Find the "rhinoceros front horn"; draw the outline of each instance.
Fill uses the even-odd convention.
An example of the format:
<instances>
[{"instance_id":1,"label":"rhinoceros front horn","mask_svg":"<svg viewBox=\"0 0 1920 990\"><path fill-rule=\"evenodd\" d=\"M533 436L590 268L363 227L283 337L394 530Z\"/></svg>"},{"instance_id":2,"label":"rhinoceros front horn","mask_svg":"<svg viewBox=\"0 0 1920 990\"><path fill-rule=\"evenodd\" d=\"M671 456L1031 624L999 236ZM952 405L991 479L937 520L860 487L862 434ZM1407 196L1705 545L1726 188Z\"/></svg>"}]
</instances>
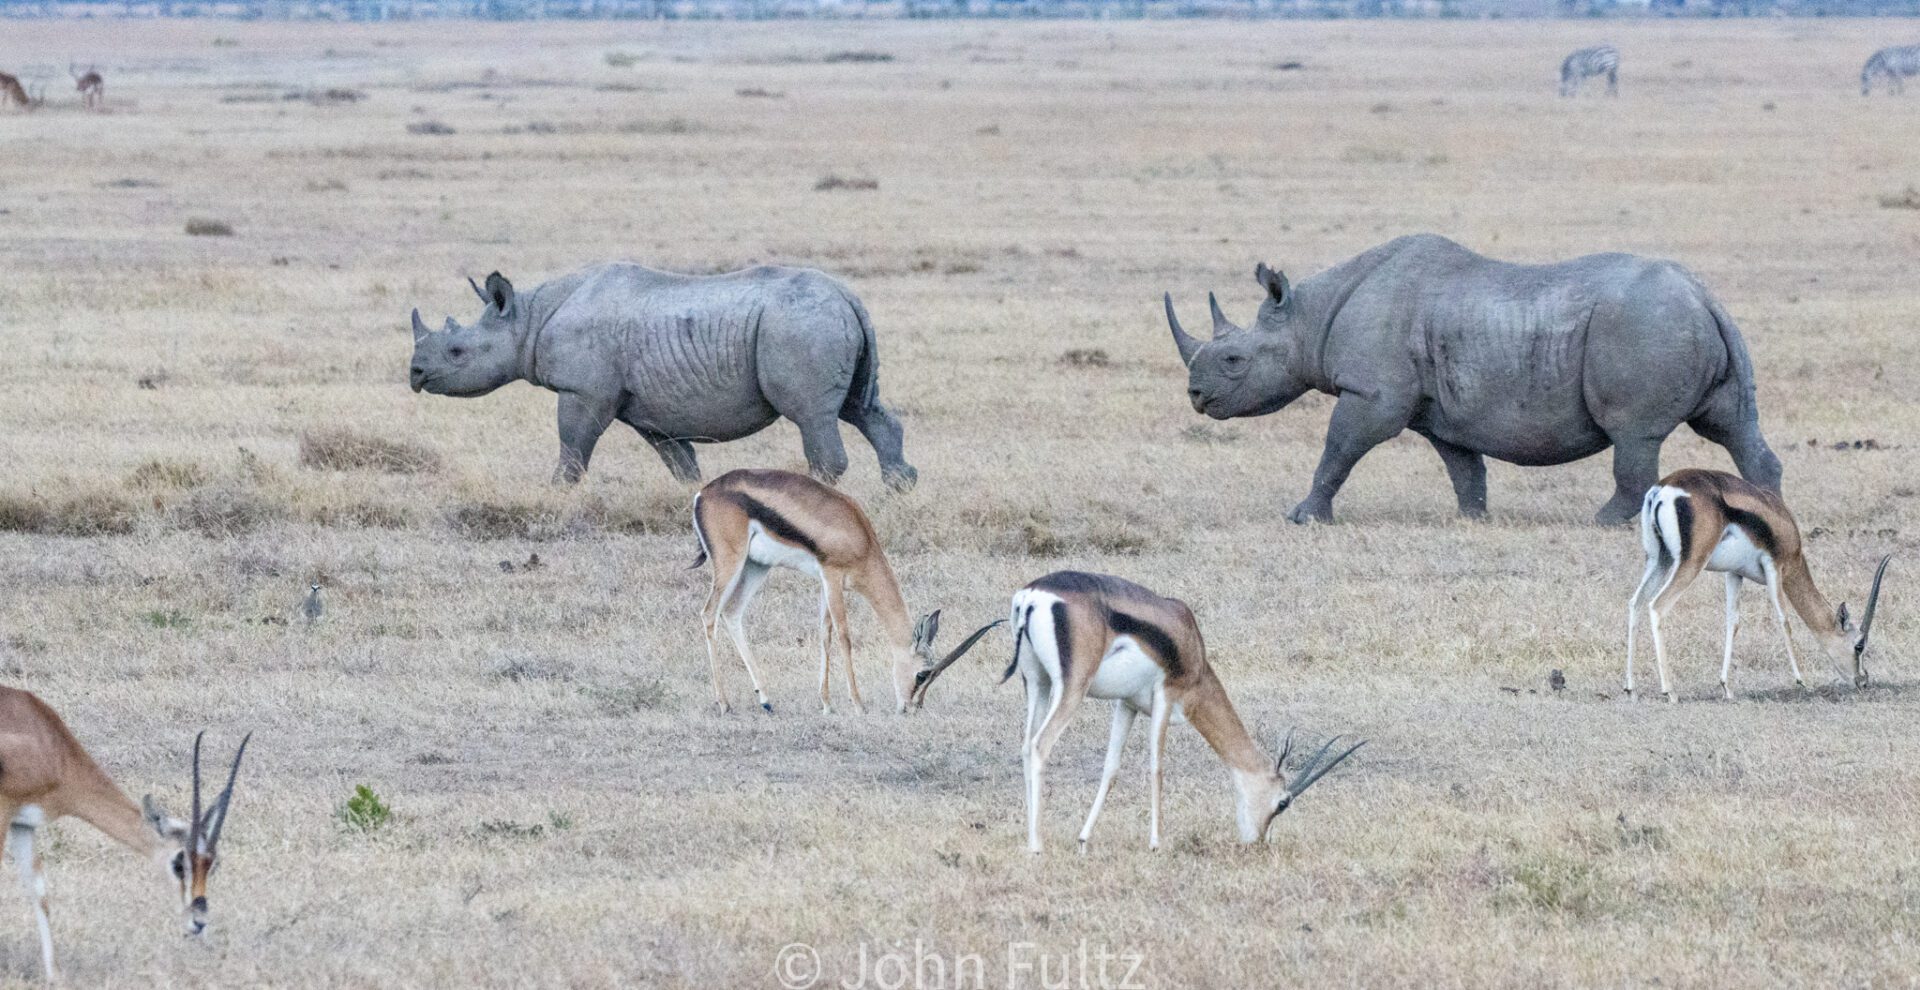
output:
<instances>
[{"instance_id":1,"label":"rhinoceros front horn","mask_svg":"<svg viewBox=\"0 0 1920 990\"><path fill-rule=\"evenodd\" d=\"M417 343L426 337L430 331L421 318L419 310L415 307L411 316L414 339Z\"/></svg>"},{"instance_id":2,"label":"rhinoceros front horn","mask_svg":"<svg viewBox=\"0 0 1920 990\"><path fill-rule=\"evenodd\" d=\"M1163 296L1167 319L1183 364L1190 365L1195 355L1202 347L1204 343L1184 332L1178 320L1171 299L1170 293Z\"/></svg>"}]
</instances>

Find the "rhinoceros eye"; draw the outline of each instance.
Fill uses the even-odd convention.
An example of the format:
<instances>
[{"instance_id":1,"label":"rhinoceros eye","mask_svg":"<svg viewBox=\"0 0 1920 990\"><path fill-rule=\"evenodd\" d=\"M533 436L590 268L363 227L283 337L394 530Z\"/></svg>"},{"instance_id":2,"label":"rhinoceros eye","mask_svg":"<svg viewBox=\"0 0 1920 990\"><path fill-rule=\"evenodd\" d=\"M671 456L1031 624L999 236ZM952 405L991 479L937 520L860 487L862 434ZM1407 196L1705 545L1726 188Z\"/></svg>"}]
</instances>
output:
<instances>
[{"instance_id":1,"label":"rhinoceros eye","mask_svg":"<svg viewBox=\"0 0 1920 990\"><path fill-rule=\"evenodd\" d=\"M462 358L466 352L464 348L458 347L453 347L448 349L448 354L450 358L457 359Z\"/></svg>"}]
</instances>

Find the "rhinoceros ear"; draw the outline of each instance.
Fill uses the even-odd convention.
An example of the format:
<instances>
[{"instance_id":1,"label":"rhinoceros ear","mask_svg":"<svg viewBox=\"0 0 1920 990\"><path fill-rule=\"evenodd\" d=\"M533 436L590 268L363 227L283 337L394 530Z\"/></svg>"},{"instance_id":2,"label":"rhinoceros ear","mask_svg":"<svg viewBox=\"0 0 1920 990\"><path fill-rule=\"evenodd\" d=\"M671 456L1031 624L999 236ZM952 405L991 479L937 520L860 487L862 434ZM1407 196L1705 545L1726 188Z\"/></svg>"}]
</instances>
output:
<instances>
[{"instance_id":1,"label":"rhinoceros ear","mask_svg":"<svg viewBox=\"0 0 1920 990\"><path fill-rule=\"evenodd\" d=\"M1291 300L1290 285L1283 273L1269 267L1262 262L1256 265L1256 279L1267 291L1276 304L1284 306Z\"/></svg>"},{"instance_id":2,"label":"rhinoceros ear","mask_svg":"<svg viewBox=\"0 0 1920 990\"><path fill-rule=\"evenodd\" d=\"M490 304L494 306L500 315L509 315L513 310L515 299L515 293L510 281L497 271L488 276L485 282L485 294Z\"/></svg>"}]
</instances>

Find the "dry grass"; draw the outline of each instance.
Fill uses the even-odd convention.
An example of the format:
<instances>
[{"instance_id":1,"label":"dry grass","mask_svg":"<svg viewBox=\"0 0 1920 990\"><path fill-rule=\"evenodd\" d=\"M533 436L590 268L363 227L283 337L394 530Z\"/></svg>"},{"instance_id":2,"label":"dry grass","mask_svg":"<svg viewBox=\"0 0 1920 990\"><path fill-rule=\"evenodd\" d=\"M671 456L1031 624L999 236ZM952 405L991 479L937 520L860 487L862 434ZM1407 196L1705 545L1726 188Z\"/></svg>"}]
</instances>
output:
<instances>
[{"instance_id":1,"label":"dry grass","mask_svg":"<svg viewBox=\"0 0 1920 990\"><path fill-rule=\"evenodd\" d=\"M1626 60L1620 100L1554 98L1558 59L1595 36L1590 23L297 25L206 26L205 22L10 22L2 49L97 52L117 65L110 113L0 114L0 324L11 358L0 371L0 672L51 700L126 786L182 805L192 732L208 726L220 752L253 729L204 947L178 938L161 876L71 821L48 851L64 965L73 986L769 986L780 946L809 940L843 978L860 948L981 954L997 987L1010 951L1138 951L1148 986L1897 986L1920 968L1915 548L1920 389L1909 369L1920 300L1911 272L1920 214L1876 199L1920 181L1913 100L1859 99L1853 73L1890 26L1842 21L1607 23ZM1012 589L1054 567L1113 569L1193 602L1225 681L1257 734L1358 732L1374 742L1250 850L1233 843L1227 775L1188 728L1171 735L1167 849L1148 855L1138 742L1088 858L1070 852L1106 737L1102 712L1085 710L1055 758L1044 860L1022 852L1017 688L993 686L1008 647L993 637L912 717L814 713L816 591L789 574L773 579L750 624L778 716L713 714L685 488L623 427L605 437L586 485L552 489L553 396L522 384L470 401L407 392L408 309L473 318L465 276L501 269L521 286L606 257L702 272L775 261L843 273L871 309L921 487L893 496L854 433L846 489L868 505L915 606L946 608L948 636L1000 614ZM1718 588L1690 595L1671 623L1681 706L1620 702L1621 605L1640 565L1634 536L1585 524L1609 485L1605 458L1551 470L1494 466L1492 523L1457 522L1439 461L1413 436L1386 443L1355 472L1332 528L1282 524L1317 461L1329 401L1225 425L1195 417L1158 308L1164 289L1202 327L1209 289L1243 322L1257 304L1256 259L1303 276L1395 235L1424 229L1523 261L1617 248L1678 257L1703 276L1742 323L1760 369L1760 400L1821 580L1857 603L1877 554L1894 548L1873 691L1788 691L1776 632L1750 596L1733 704L1717 702ZM788 424L701 453L705 470L800 465L797 432ZM34 936L23 906L0 929L0 984L36 982ZM870 613L853 612L869 703L887 694ZM291 615L313 580L326 583L328 617L310 630ZM365 100L226 102L233 94L337 91ZM1726 465L1722 452L1682 436L1666 463ZM196 215L243 223L245 237L181 237ZM872 178L882 193L812 195L832 175ZM344 812L363 784L390 813L373 819Z\"/></svg>"}]
</instances>

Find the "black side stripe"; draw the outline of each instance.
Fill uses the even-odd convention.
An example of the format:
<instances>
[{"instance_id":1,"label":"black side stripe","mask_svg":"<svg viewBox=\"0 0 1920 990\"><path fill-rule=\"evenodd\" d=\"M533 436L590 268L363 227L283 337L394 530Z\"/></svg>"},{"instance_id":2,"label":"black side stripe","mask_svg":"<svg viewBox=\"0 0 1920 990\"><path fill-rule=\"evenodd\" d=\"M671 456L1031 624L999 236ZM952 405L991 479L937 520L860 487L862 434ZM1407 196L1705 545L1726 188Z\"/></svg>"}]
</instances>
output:
<instances>
[{"instance_id":1,"label":"black side stripe","mask_svg":"<svg viewBox=\"0 0 1920 990\"><path fill-rule=\"evenodd\" d=\"M1068 624L1068 616L1066 604L1062 601L1056 600L1051 607L1056 643L1061 682L1067 684L1070 662L1071 635Z\"/></svg>"},{"instance_id":2,"label":"black side stripe","mask_svg":"<svg viewBox=\"0 0 1920 990\"><path fill-rule=\"evenodd\" d=\"M819 557L819 549L816 543L789 520L770 507L749 495L738 492L731 492L727 494L740 504L751 520L758 522L772 535L786 542L799 546L815 556Z\"/></svg>"},{"instance_id":3,"label":"black side stripe","mask_svg":"<svg viewBox=\"0 0 1920 990\"><path fill-rule=\"evenodd\" d=\"M1689 558L1692 539L1693 521L1694 515L1689 496L1683 494L1675 497L1673 504L1680 542L1679 560L1683 561Z\"/></svg>"},{"instance_id":4,"label":"black side stripe","mask_svg":"<svg viewBox=\"0 0 1920 990\"><path fill-rule=\"evenodd\" d=\"M1741 528L1757 547L1770 555L1777 556L1777 546L1775 536L1771 528L1763 518L1751 512L1727 505L1725 512L1730 523Z\"/></svg>"},{"instance_id":5,"label":"black side stripe","mask_svg":"<svg viewBox=\"0 0 1920 990\"><path fill-rule=\"evenodd\" d=\"M1182 664L1179 651L1173 639L1161 628L1124 612L1112 611L1109 616L1109 624L1116 634L1134 637L1159 657L1166 667L1169 678L1180 677Z\"/></svg>"}]
</instances>

